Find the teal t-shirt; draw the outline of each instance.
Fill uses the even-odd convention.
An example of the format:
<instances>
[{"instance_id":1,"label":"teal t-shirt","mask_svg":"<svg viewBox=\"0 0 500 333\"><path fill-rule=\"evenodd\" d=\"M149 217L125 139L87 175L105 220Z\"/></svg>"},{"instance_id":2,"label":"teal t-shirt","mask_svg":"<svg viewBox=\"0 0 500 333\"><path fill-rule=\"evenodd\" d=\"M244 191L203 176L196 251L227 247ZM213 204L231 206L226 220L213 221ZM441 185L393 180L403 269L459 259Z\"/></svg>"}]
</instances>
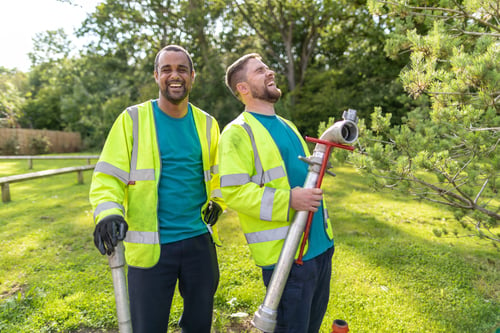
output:
<instances>
[{"instance_id":1,"label":"teal t-shirt","mask_svg":"<svg viewBox=\"0 0 500 333\"><path fill-rule=\"evenodd\" d=\"M206 201L206 195L203 174L202 153L199 139L195 125L191 106L188 107L188 113L182 118L172 118L159 109L157 101L153 101L153 109L161 158L161 175L158 190L158 214L160 234L160 242L164 244L198 236L208 231L201 218L201 207Z\"/></svg>"},{"instance_id":2,"label":"teal t-shirt","mask_svg":"<svg viewBox=\"0 0 500 333\"><path fill-rule=\"evenodd\" d=\"M275 115L269 116L251 112L255 116L268 131L278 147L285 164L287 174L289 183L292 189L298 186L303 187L308 171L308 164L297 158L300 156L305 156L305 152L299 139L293 130L281 119ZM323 203L314 214L313 217L308 240L309 249L303 257L303 260L309 260L321 254L334 245L332 240L329 239L324 227L323 208Z\"/></svg>"}]
</instances>

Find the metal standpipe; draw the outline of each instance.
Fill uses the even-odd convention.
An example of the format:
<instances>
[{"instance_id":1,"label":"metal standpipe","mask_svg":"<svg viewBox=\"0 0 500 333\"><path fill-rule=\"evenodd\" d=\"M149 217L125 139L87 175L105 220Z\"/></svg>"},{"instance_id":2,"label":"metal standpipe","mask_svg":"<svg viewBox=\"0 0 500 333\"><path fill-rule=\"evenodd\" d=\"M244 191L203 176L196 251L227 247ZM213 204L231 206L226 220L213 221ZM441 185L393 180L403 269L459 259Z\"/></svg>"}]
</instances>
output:
<instances>
[{"instance_id":1,"label":"metal standpipe","mask_svg":"<svg viewBox=\"0 0 500 333\"><path fill-rule=\"evenodd\" d=\"M288 231L284 244L267 289L266 295L263 302L255 313L251 322L254 327L264 332L274 332L277 320L277 309L291 269L298 247L306 226L310 212L308 211L297 211ZM307 139L312 142L317 142L312 156L304 159L309 165L308 173L304 183L303 188L314 188L319 187L330 156L330 150L333 146L344 149L353 150L353 147L343 145L353 143L358 139L358 134L356 110L349 109L343 113L344 120L335 123L324 132L319 139Z\"/></svg>"},{"instance_id":2,"label":"metal standpipe","mask_svg":"<svg viewBox=\"0 0 500 333\"><path fill-rule=\"evenodd\" d=\"M124 247L123 243L119 241L112 254L108 256L108 263L111 269L112 276L115 294L115 298L118 321L119 331L121 333L132 333L132 329L128 294L125 271L125 266Z\"/></svg>"}]
</instances>

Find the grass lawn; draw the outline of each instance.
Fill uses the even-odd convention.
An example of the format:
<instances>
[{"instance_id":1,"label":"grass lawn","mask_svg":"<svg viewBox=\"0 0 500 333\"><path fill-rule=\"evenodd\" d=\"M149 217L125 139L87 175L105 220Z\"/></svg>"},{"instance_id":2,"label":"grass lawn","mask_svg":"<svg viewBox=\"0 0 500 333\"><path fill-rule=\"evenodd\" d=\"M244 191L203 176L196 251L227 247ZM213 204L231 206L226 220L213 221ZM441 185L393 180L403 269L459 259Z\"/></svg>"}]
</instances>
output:
<instances>
[{"instance_id":1,"label":"grass lawn","mask_svg":"<svg viewBox=\"0 0 500 333\"><path fill-rule=\"evenodd\" d=\"M388 192L380 193L370 190L362 176L348 166L335 167L336 177L325 176L323 187L334 227L336 250L334 255L329 307L320 332L329 333L334 319L347 320L351 332L453 332L490 333L500 330L500 249L493 243L470 236L474 231L465 229L455 221L449 210ZM88 194L91 171L84 173L85 184L78 185L75 173L10 184L12 202L0 204L0 332L118 332L111 275L106 260L94 247L92 238L93 224ZM215 299L214 332L259 332L248 323L264 298L265 292L259 269L252 262L234 211L227 211L218 223L223 245L218 251L221 279ZM87 161L69 160L36 160L32 171L27 169L27 161L0 161L0 177L15 174L83 164ZM176 294L170 317L172 332L179 332L176 324L182 312L182 299Z\"/></svg>"}]
</instances>

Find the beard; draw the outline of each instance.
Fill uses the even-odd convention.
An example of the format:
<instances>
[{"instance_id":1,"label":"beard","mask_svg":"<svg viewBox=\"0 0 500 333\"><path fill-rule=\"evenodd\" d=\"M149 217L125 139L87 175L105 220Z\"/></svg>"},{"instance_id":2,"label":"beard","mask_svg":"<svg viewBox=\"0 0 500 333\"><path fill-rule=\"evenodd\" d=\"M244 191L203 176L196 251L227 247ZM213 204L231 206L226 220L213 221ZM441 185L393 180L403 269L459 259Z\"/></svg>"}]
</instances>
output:
<instances>
[{"instance_id":1,"label":"beard","mask_svg":"<svg viewBox=\"0 0 500 333\"><path fill-rule=\"evenodd\" d=\"M168 84L165 89L160 89L160 92L163 97L173 104L177 105L181 103L184 99L185 100L188 95L189 91L184 85L182 88L182 92L173 94L172 95L169 91Z\"/></svg>"},{"instance_id":2,"label":"beard","mask_svg":"<svg viewBox=\"0 0 500 333\"><path fill-rule=\"evenodd\" d=\"M281 96L281 90L277 88L272 90L270 89L266 86L264 86L264 89L261 89L251 88L251 93L254 98L258 99L272 103L276 103L279 99Z\"/></svg>"}]
</instances>

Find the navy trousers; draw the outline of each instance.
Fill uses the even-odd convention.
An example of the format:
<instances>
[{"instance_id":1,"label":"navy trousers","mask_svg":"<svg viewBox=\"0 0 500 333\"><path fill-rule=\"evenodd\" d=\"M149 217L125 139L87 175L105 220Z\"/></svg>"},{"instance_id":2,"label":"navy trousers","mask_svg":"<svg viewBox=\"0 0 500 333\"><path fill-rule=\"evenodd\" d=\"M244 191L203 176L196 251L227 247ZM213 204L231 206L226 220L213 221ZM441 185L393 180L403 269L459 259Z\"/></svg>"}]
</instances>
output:
<instances>
[{"instance_id":1,"label":"navy trousers","mask_svg":"<svg viewBox=\"0 0 500 333\"><path fill-rule=\"evenodd\" d=\"M179 290L183 300L183 311L179 324L183 333L209 333L211 329L213 310L213 300L219 281L219 271L216 250L209 233L200 236L172 243L161 245L161 254L158 264L149 269L129 267L128 272L128 286L130 303L131 319L134 333L167 333L171 305L177 280L179 284Z\"/></svg>"},{"instance_id":2,"label":"navy trousers","mask_svg":"<svg viewBox=\"0 0 500 333\"><path fill-rule=\"evenodd\" d=\"M332 264L331 264L334 251L334 246L322 254L310 260L303 262L303 265L293 264L278 307L277 322L274 333L318 333L321 326L323 318L326 312L329 299ZM268 287L272 274L273 270L263 269L262 273L265 286Z\"/></svg>"}]
</instances>

